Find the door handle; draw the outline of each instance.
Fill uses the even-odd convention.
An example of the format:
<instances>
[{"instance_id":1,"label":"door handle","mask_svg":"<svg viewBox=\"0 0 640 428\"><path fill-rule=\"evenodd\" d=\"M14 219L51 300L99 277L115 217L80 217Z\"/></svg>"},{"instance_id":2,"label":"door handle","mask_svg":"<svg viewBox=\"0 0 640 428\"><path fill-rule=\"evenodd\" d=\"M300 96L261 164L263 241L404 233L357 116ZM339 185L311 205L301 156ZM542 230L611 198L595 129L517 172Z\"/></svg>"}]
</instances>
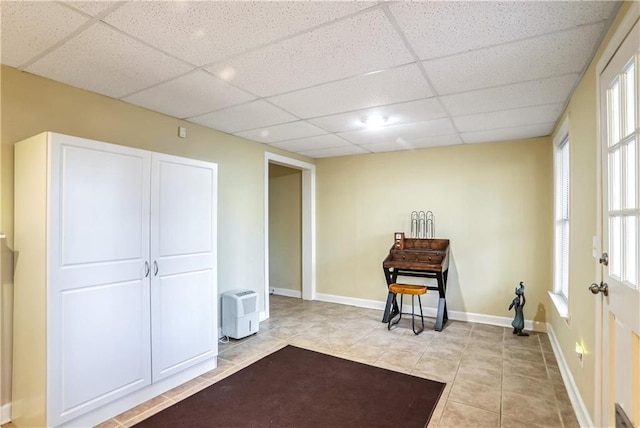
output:
<instances>
[{"instance_id":1,"label":"door handle","mask_svg":"<svg viewBox=\"0 0 640 428\"><path fill-rule=\"evenodd\" d=\"M158 269L158 265L157 261L154 261L154 276L157 276L159 268Z\"/></svg>"},{"instance_id":2,"label":"door handle","mask_svg":"<svg viewBox=\"0 0 640 428\"><path fill-rule=\"evenodd\" d=\"M150 272L150 266L148 262L149 261L145 261L145 277L149 277L148 276Z\"/></svg>"},{"instance_id":3,"label":"door handle","mask_svg":"<svg viewBox=\"0 0 640 428\"><path fill-rule=\"evenodd\" d=\"M608 284L603 282L602 281L599 285L596 283L592 283L590 287L589 288L590 291L594 294L602 293L604 296L608 296Z\"/></svg>"}]
</instances>

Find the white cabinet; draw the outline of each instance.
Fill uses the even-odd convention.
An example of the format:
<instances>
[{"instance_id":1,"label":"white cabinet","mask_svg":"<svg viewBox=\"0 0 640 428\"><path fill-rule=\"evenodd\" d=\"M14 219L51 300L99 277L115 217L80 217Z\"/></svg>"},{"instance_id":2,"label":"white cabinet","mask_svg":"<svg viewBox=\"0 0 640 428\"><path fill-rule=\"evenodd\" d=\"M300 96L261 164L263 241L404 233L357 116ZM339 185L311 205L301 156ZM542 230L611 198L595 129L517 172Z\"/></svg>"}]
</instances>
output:
<instances>
[{"instance_id":1,"label":"white cabinet","mask_svg":"<svg viewBox=\"0 0 640 428\"><path fill-rule=\"evenodd\" d=\"M152 283L151 304L152 336L152 378L156 381L167 377L189 366L212 357L217 349L217 291L211 284L215 283L216 243L214 238L216 225L216 169L212 164L165 155L154 154L152 167L151 266Z\"/></svg>"},{"instance_id":2,"label":"white cabinet","mask_svg":"<svg viewBox=\"0 0 640 428\"><path fill-rule=\"evenodd\" d=\"M98 423L215 367L217 351L216 222L217 165L213 164L47 132L15 144L15 219L14 362L12 418L17 426L83 426Z\"/></svg>"}]
</instances>

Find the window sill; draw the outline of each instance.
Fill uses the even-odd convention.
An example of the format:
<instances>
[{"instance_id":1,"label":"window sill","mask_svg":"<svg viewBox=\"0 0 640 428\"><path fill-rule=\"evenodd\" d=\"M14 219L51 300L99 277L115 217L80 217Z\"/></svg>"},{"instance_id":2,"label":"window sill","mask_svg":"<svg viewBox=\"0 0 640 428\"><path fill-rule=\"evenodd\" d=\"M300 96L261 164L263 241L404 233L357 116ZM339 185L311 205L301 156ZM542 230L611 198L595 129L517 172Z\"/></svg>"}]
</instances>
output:
<instances>
[{"instance_id":1,"label":"window sill","mask_svg":"<svg viewBox=\"0 0 640 428\"><path fill-rule=\"evenodd\" d=\"M566 320L570 319L569 318L568 303L564 296L549 291L548 293L559 315Z\"/></svg>"}]
</instances>

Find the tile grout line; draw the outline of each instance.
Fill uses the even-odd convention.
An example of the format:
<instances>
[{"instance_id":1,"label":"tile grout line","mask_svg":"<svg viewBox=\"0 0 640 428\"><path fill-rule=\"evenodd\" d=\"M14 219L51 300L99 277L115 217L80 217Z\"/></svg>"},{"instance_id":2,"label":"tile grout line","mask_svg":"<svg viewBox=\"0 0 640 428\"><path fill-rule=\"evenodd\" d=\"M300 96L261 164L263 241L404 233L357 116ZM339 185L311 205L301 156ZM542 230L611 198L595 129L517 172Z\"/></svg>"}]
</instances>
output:
<instances>
[{"instance_id":1,"label":"tile grout line","mask_svg":"<svg viewBox=\"0 0 640 428\"><path fill-rule=\"evenodd\" d=\"M403 331L390 337L389 344L368 345L366 338L378 336L385 338L385 329L377 327L349 329L337 339L344 340L344 347L340 348L331 343L319 344L316 351L370 365L377 366L384 354L390 352L398 352L405 353L409 349L415 348L419 354L409 369L409 375L416 369L418 364L430 350L436 350L454 337L454 347L444 347L444 349L456 350L457 359L451 380L444 381L447 392L442 395L439 409L440 415L429 421L429 427L436 427L444 420L449 403L455 403L496 414L496 412L477 405L451 399L451 393L460 373L465 358L475 352L472 346L497 345L491 337L496 335L474 323L468 323L470 327L462 329L457 326L447 330L454 334L441 333L427 337L422 341L414 339L414 335ZM256 341L254 337L247 341L235 343L230 349L240 346L245 348L236 348L239 355L244 357L240 360L219 358L232 364L210 377L200 376L197 383L187 390L168 400L172 402L178 402L234 374L258 360L302 337L299 333L291 335L284 339L268 334L266 329L263 341ZM556 386L552 383L548 356L544 352L541 335L535 335L526 347L512 347L519 342L508 341L509 329L503 327L500 342L501 349L500 356L490 358L500 358L500 404L498 414L499 425L503 422L503 409L505 370L505 365L508 361L505 352L509 349L519 349L536 351L545 367L546 383L552 388L556 417L560 419L561 426L568 428L562 416ZM373 364L356 359L353 354L342 352L346 349L352 351L359 348L358 343L362 348L371 346L386 348L383 352L373 360ZM326 324L322 321L313 321L312 325L323 326L330 332L335 332L338 327L333 323ZM144 412L149 417L166 407L167 403L163 402ZM295 320L304 312L293 311L284 315ZM319 327L315 340L324 334ZM547 396L534 397L548 402ZM118 421L113 419L118 426L128 426ZM435 376L414 375L428 379ZM274 307L273 317L279 317ZM321 313L313 315L322 317Z\"/></svg>"}]
</instances>

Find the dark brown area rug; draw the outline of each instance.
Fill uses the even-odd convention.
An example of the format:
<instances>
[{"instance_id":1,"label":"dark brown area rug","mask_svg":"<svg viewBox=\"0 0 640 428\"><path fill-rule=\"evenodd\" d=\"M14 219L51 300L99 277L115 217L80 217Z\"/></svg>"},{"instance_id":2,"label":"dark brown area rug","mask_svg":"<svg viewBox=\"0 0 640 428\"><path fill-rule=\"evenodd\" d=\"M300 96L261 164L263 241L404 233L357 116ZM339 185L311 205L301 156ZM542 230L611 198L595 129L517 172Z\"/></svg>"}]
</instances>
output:
<instances>
[{"instance_id":1,"label":"dark brown area rug","mask_svg":"<svg viewBox=\"0 0 640 428\"><path fill-rule=\"evenodd\" d=\"M286 346L222 380L137 424L135 428L190 427L417 427L425 427L446 384L359 363L292 346Z\"/></svg>"}]
</instances>

